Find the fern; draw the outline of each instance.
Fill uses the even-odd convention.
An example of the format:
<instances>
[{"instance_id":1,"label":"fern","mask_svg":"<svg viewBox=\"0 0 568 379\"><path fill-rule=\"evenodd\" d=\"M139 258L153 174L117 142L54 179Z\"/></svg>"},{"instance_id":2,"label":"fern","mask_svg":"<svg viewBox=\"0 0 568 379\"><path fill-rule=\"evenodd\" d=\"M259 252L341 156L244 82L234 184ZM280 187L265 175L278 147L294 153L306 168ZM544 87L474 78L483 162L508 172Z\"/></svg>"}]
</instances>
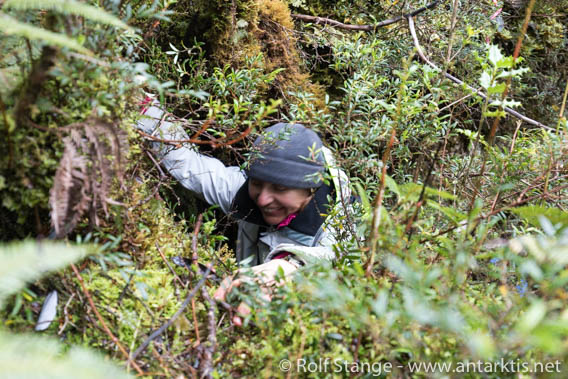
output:
<instances>
[{"instance_id":1,"label":"fern","mask_svg":"<svg viewBox=\"0 0 568 379\"><path fill-rule=\"evenodd\" d=\"M47 272L62 268L73 262L83 258L89 254L88 249L84 247L70 246L60 243L46 242L37 243L32 241L25 241L4 245L0 245L0 278L0 310L3 306L3 302L8 296L17 292L23 288L26 283L38 279Z\"/></svg>"},{"instance_id":2,"label":"fern","mask_svg":"<svg viewBox=\"0 0 568 379\"><path fill-rule=\"evenodd\" d=\"M0 377L9 378L130 378L123 370L107 362L97 354L78 347L72 347L68 352L64 353L67 347L59 343L54 339L29 335L14 335L0 331ZM62 268L70 263L86 256L88 252L85 247L72 247L61 243L25 241L6 245L0 245L0 300L0 310L2 306L2 302L7 296L20 290L26 282L38 279L47 272Z\"/></svg>"},{"instance_id":3,"label":"fern","mask_svg":"<svg viewBox=\"0 0 568 379\"><path fill-rule=\"evenodd\" d=\"M91 118L85 122L76 124L64 141L65 149L55 176L54 183L50 193L51 220L58 237L62 237L68 234L88 211L102 208L108 217L107 203L109 198L111 186L115 177L121 183L125 156L128 146L126 134L116 125L95 118ZM97 212L94 212L92 221L98 226Z\"/></svg>"},{"instance_id":4,"label":"fern","mask_svg":"<svg viewBox=\"0 0 568 379\"><path fill-rule=\"evenodd\" d=\"M0 377L7 378L67 378L71 379L88 378L99 378L103 379L112 378L132 378L118 367L110 363L98 354L82 348L74 347L64 354L66 347L54 339L30 335L15 335L0 332Z\"/></svg>"},{"instance_id":5,"label":"fern","mask_svg":"<svg viewBox=\"0 0 568 379\"><path fill-rule=\"evenodd\" d=\"M93 54L87 49L81 46L77 41L62 34L55 33L26 23L21 22L11 17L4 13L0 12L0 33L22 37L32 40L41 40L46 42L51 45L54 45L71 49L91 56Z\"/></svg>"},{"instance_id":6,"label":"fern","mask_svg":"<svg viewBox=\"0 0 568 379\"><path fill-rule=\"evenodd\" d=\"M119 28L131 30L131 28L121 20L105 11L90 5L84 4L75 0L7 0L2 9L29 10L36 9L57 11L66 14L71 14L81 16L86 19L114 26Z\"/></svg>"}]
</instances>

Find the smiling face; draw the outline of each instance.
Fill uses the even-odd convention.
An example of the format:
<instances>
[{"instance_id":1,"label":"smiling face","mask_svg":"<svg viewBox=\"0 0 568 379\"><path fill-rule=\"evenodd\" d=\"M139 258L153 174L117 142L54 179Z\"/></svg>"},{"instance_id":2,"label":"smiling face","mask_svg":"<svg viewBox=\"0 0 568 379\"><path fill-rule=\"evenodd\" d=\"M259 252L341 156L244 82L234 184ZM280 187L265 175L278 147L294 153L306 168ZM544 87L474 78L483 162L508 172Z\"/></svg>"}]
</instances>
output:
<instances>
[{"instance_id":1,"label":"smiling face","mask_svg":"<svg viewBox=\"0 0 568 379\"><path fill-rule=\"evenodd\" d=\"M258 207L266 223L270 225L276 225L285 220L288 215L301 211L309 202L313 196L309 189L291 188L251 178L249 181L249 195Z\"/></svg>"}]
</instances>

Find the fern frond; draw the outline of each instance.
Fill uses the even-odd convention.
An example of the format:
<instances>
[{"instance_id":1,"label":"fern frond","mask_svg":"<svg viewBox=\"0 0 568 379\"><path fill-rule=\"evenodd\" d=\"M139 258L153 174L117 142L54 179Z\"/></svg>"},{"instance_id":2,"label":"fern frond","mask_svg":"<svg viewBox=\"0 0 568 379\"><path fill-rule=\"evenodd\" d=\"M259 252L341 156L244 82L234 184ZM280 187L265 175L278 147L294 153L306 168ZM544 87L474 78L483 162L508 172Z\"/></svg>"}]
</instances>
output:
<instances>
[{"instance_id":1,"label":"fern frond","mask_svg":"<svg viewBox=\"0 0 568 379\"><path fill-rule=\"evenodd\" d=\"M70 137L64 138L64 152L62 157L54 179L54 184L50 192L49 202L51 209L51 219L57 236L61 237L65 235L76 226L80 219L90 208L92 198L88 195L91 191L86 157L78 151L78 145L73 140L80 141L81 137L78 131L73 130Z\"/></svg>"},{"instance_id":2,"label":"fern frond","mask_svg":"<svg viewBox=\"0 0 568 379\"><path fill-rule=\"evenodd\" d=\"M4 13L0 12L0 34L12 35L27 38L31 40L38 40L43 41L49 44L68 48L82 53L88 55L93 55L90 51L79 44L77 41L62 34L55 33L29 24L21 22L11 17Z\"/></svg>"},{"instance_id":3,"label":"fern frond","mask_svg":"<svg viewBox=\"0 0 568 379\"><path fill-rule=\"evenodd\" d=\"M3 9L28 10L34 9L51 10L67 14L71 14L81 16L86 19L114 26L123 29L130 29L130 27L122 21L113 15L99 8L82 3L75 0L7 0L4 5Z\"/></svg>"},{"instance_id":4,"label":"fern frond","mask_svg":"<svg viewBox=\"0 0 568 379\"><path fill-rule=\"evenodd\" d=\"M54 184L50 192L51 221L59 238L68 234L73 229L89 210L102 208L108 217L107 203L110 195L112 183L116 178L121 184L126 153L128 149L127 135L116 125L100 119L92 118L83 123L75 124L69 136L64 139L65 149L54 179ZM95 211L91 220L98 226L98 219Z\"/></svg>"},{"instance_id":5,"label":"fern frond","mask_svg":"<svg viewBox=\"0 0 568 379\"><path fill-rule=\"evenodd\" d=\"M66 352L66 347L53 338L30 335L17 335L0 332L0 377L9 378L29 378L88 379L98 378L102 379L115 378L132 378L125 371L106 360L96 352L73 346L70 351Z\"/></svg>"},{"instance_id":6,"label":"fern frond","mask_svg":"<svg viewBox=\"0 0 568 379\"><path fill-rule=\"evenodd\" d=\"M0 309L2 308L4 300L10 295L19 291L29 282L38 279L50 271L60 269L74 262L83 258L92 252L85 246L70 246L61 243L45 242L26 241L13 243L6 245L0 245L0 281Z\"/></svg>"}]
</instances>

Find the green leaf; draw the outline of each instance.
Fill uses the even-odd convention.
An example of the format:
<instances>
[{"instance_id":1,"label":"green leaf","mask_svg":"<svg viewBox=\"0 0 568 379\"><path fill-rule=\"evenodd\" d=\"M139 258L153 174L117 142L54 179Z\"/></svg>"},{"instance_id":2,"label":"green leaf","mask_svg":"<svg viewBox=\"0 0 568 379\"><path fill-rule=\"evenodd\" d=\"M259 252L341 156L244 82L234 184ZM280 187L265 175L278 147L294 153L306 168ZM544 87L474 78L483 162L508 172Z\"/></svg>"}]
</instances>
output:
<instances>
[{"instance_id":1,"label":"green leaf","mask_svg":"<svg viewBox=\"0 0 568 379\"><path fill-rule=\"evenodd\" d=\"M361 201L365 210L370 211L371 207L371 204L369 199L367 193L361 185L360 183L354 183L358 195L361 199Z\"/></svg>"},{"instance_id":2,"label":"green leaf","mask_svg":"<svg viewBox=\"0 0 568 379\"><path fill-rule=\"evenodd\" d=\"M504 57L497 62L497 67L500 68L509 68L513 67L513 57L511 56L507 56L505 57Z\"/></svg>"},{"instance_id":3,"label":"green leaf","mask_svg":"<svg viewBox=\"0 0 568 379\"><path fill-rule=\"evenodd\" d=\"M565 212L558 208L546 207L538 205L531 206L527 206L519 207L511 209L511 212L515 213L520 217L524 219L532 225L536 227L540 227L539 216L543 216L547 218L552 224L561 224L568 227L568 212Z\"/></svg>"},{"instance_id":4,"label":"green leaf","mask_svg":"<svg viewBox=\"0 0 568 379\"><path fill-rule=\"evenodd\" d=\"M546 314L546 304L540 300L536 300L529 308L521 317L517 325L517 329L522 332L526 334L530 333L544 318Z\"/></svg>"},{"instance_id":5,"label":"green leaf","mask_svg":"<svg viewBox=\"0 0 568 379\"><path fill-rule=\"evenodd\" d=\"M488 89L491 85L491 76L488 72L484 71L481 75L480 79L479 80L480 84L483 88Z\"/></svg>"},{"instance_id":6,"label":"green leaf","mask_svg":"<svg viewBox=\"0 0 568 379\"><path fill-rule=\"evenodd\" d=\"M385 179L385 183L388 189L390 190L398 196L400 197L400 191L398 186L396 182L393 178L388 175L386 175Z\"/></svg>"},{"instance_id":7,"label":"green leaf","mask_svg":"<svg viewBox=\"0 0 568 379\"><path fill-rule=\"evenodd\" d=\"M506 87L506 84L504 83L500 83L488 88L487 89L488 93L491 94L500 94L504 92Z\"/></svg>"},{"instance_id":8,"label":"green leaf","mask_svg":"<svg viewBox=\"0 0 568 379\"><path fill-rule=\"evenodd\" d=\"M468 336L467 343L470 349L474 352L479 356L485 359L491 359L495 354L495 344L492 338L489 334L477 331L477 332L472 333Z\"/></svg>"},{"instance_id":9,"label":"green leaf","mask_svg":"<svg viewBox=\"0 0 568 379\"><path fill-rule=\"evenodd\" d=\"M60 269L72 263L85 257L90 253L86 246L71 246L61 243L45 242L25 241L4 245L0 245L0 278L0 309L2 308L3 302L7 296L19 292L28 282L39 279L48 272Z\"/></svg>"},{"instance_id":10,"label":"green leaf","mask_svg":"<svg viewBox=\"0 0 568 379\"><path fill-rule=\"evenodd\" d=\"M441 205L436 202L435 202L430 201L426 203L427 205L428 206L441 212L456 224L460 224L459 223L467 218L467 215L466 215L461 212L460 212L453 207L446 207Z\"/></svg>"},{"instance_id":11,"label":"green leaf","mask_svg":"<svg viewBox=\"0 0 568 379\"><path fill-rule=\"evenodd\" d=\"M377 100L377 103L383 107L388 111L391 112L395 112L396 108L396 106L389 104L383 100Z\"/></svg>"},{"instance_id":12,"label":"green leaf","mask_svg":"<svg viewBox=\"0 0 568 379\"><path fill-rule=\"evenodd\" d=\"M388 298L388 293L385 289L381 289L376 299L372 301L371 302L370 304L373 311L378 317L383 317L387 309L389 299Z\"/></svg>"},{"instance_id":13,"label":"green leaf","mask_svg":"<svg viewBox=\"0 0 568 379\"><path fill-rule=\"evenodd\" d=\"M82 53L88 55L93 55L90 51L82 46L75 40L62 34L55 33L26 23L23 23L1 12L0 13L0 33L22 37L32 40L38 40L43 41L49 44L68 48Z\"/></svg>"},{"instance_id":14,"label":"green leaf","mask_svg":"<svg viewBox=\"0 0 568 379\"><path fill-rule=\"evenodd\" d=\"M498 46L494 45L490 45L489 47L488 56L489 61L494 65L492 66L498 67L498 62L500 62L504 57L501 52Z\"/></svg>"},{"instance_id":15,"label":"green leaf","mask_svg":"<svg viewBox=\"0 0 568 379\"><path fill-rule=\"evenodd\" d=\"M419 195L422 190L423 185L416 183L408 183L398 187L400 188L399 192L408 199L405 200L417 201ZM425 194L428 195L428 198L440 198L448 200L455 200L456 196L448 192L429 187L427 186L425 190Z\"/></svg>"},{"instance_id":16,"label":"green leaf","mask_svg":"<svg viewBox=\"0 0 568 379\"><path fill-rule=\"evenodd\" d=\"M504 111L500 110L497 110L493 111L488 111L483 113L484 116L489 117L505 117L506 115L506 113ZM485 146L485 143L484 144Z\"/></svg>"},{"instance_id":17,"label":"green leaf","mask_svg":"<svg viewBox=\"0 0 568 379\"><path fill-rule=\"evenodd\" d=\"M64 354L65 346L54 339L31 335L11 335L0 331L0 377L7 378L66 378L70 379L93 378L105 379L110 378L132 378L124 370L110 363L98 354L82 348L74 347Z\"/></svg>"},{"instance_id":18,"label":"green leaf","mask_svg":"<svg viewBox=\"0 0 568 379\"><path fill-rule=\"evenodd\" d=\"M343 340L343 336L341 334L337 333L329 333L325 335L327 336L325 337L339 341L341 341Z\"/></svg>"},{"instance_id":19,"label":"green leaf","mask_svg":"<svg viewBox=\"0 0 568 379\"><path fill-rule=\"evenodd\" d=\"M499 78L517 77L531 70L528 69L530 68L523 68L525 67L517 69L516 69L508 71L506 70L503 71L496 77Z\"/></svg>"},{"instance_id":20,"label":"green leaf","mask_svg":"<svg viewBox=\"0 0 568 379\"><path fill-rule=\"evenodd\" d=\"M540 282L543 278L543 274L542 270L538 264L535 261L531 260L527 260L521 264L519 269L520 273L530 275L535 281Z\"/></svg>"},{"instance_id":21,"label":"green leaf","mask_svg":"<svg viewBox=\"0 0 568 379\"><path fill-rule=\"evenodd\" d=\"M66 14L72 14L84 17L85 19L110 25L123 29L131 29L128 25L113 15L99 8L82 3L75 0L7 0L4 4L3 9L28 10L34 9L45 10L51 10L60 12Z\"/></svg>"},{"instance_id":22,"label":"green leaf","mask_svg":"<svg viewBox=\"0 0 568 379\"><path fill-rule=\"evenodd\" d=\"M506 107L517 107L522 105L520 102L512 100L495 100L490 103L491 106Z\"/></svg>"}]
</instances>

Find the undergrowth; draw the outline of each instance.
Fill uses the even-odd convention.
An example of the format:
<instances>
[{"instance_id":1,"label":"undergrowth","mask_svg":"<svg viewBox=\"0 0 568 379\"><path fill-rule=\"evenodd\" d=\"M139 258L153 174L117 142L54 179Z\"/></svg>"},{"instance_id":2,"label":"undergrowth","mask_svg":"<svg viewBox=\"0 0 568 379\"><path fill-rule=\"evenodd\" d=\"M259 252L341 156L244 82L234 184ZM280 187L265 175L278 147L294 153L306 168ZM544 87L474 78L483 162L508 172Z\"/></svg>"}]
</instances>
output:
<instances>
[{"instance_id":1,"label":"undergrowth","mask_svg":"<svg viewBox=\"0 0 568 379\"><path fill-rule=\"evenodd\" d=\"M355 374L388 377L444 377L413 368L415 363L507 362L564 364L568 353L567 281L568 207L565 89L566 16L563 0L537 5L518 59L512 55L524 14L506 1L498 24L491 1L445 2L415 18L423 51L442 68L488 94L488 101L450 82L420 59L404 21L372 32L355 32L292 20L291 12L331 17L343 23L369 24L411 10L396 2L260 1L109 1L89 2L131 25L127 33L74 11L39 13L33 10L1 10L25 24L46 28L79 43L94 55L45 39L10 33L1 34L0 89L0 122L2 131L0 240L6 241L53 236L63 229L69 242L98 245L98 253L77 264L78 273L64 269L11 295L1 311L3 328L19 334L33 328L45 294L55 288L60 298L57 317L45 333L56 336L68 347L76 345L98 349L142 376L284 377L349 377ZM196 139L202 151L232 165L246 165L251 138L264 127L279 121L304 123L319 132L349 176L359 199L352 216L339 219L338 230L357 229L357 239L341 239L335 247L337 261L300 270L288 284L278 287L271 303L263 303L254 285L234 295L256 307L241 330L230 323L232 309L208 300L222 278L235 272L237 266L218 211L176 187L134 126L145 100L145 91L156 94L164 109ZM106 137L85 135L74 152L80 157L69 167L89 174L73 176L67 193L80 196L73 225L64 217L61 225L50 225L49 192L63 157L66 138L97 119L129 140L127 157L103 192L99 189L104 175L86 169L120 162L115 153L96 145ZM521 374L486 367L485 371L457 372L469 377L516 377ZM507 105L549 127L538 129L503 112ZM173 317L185 301L186 308L159 337L150 336ZM210 263L216 275L201 280ZM456 4L459 23L450 22ZM90 300L115 338L108 334ZM80 192L88 184L100 191ZM523 372L526 377L540 377L540 373Z\"/></svg>"}]
</instances>

